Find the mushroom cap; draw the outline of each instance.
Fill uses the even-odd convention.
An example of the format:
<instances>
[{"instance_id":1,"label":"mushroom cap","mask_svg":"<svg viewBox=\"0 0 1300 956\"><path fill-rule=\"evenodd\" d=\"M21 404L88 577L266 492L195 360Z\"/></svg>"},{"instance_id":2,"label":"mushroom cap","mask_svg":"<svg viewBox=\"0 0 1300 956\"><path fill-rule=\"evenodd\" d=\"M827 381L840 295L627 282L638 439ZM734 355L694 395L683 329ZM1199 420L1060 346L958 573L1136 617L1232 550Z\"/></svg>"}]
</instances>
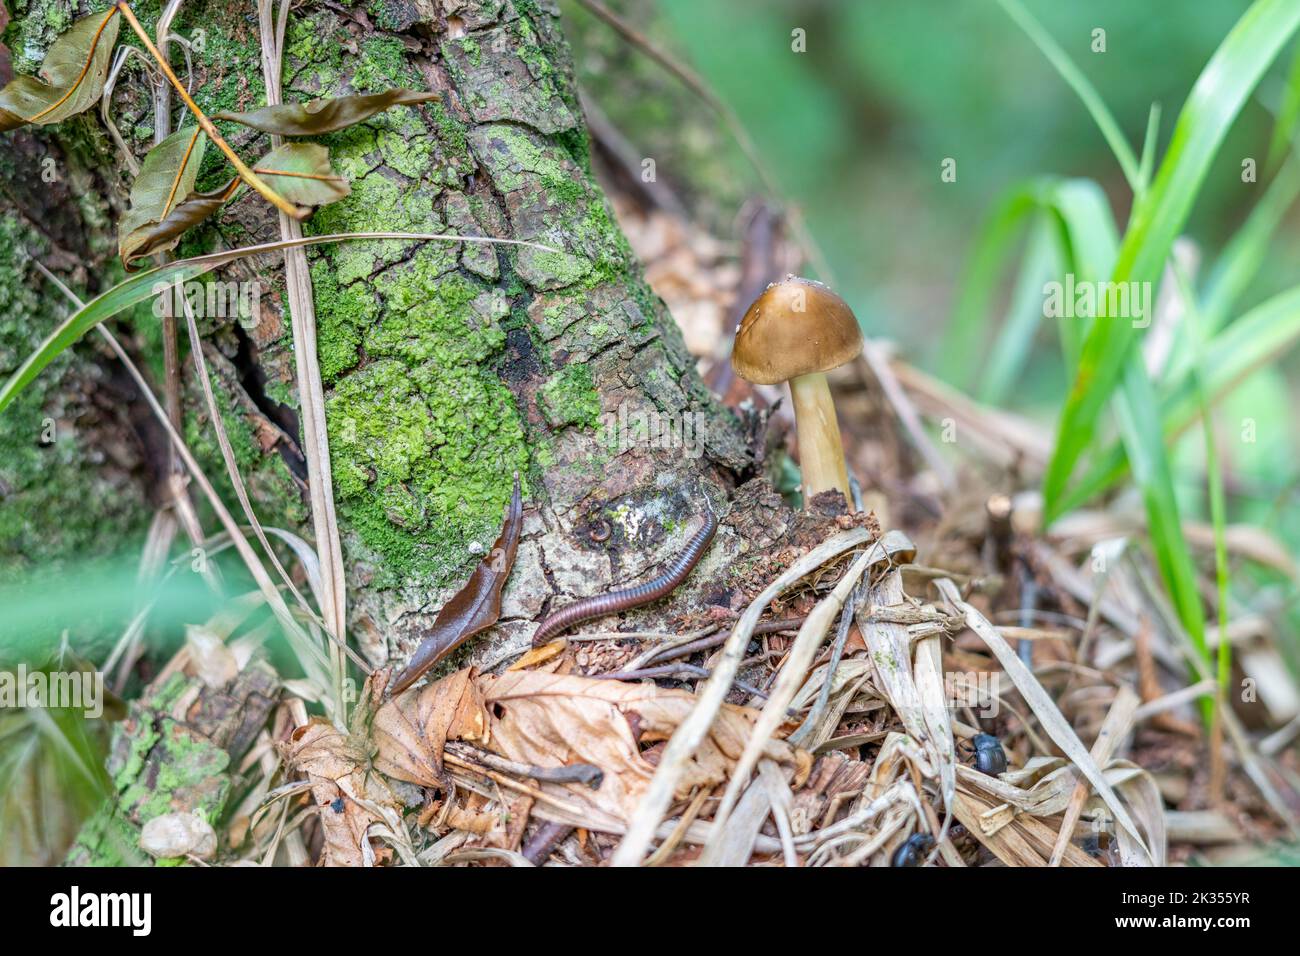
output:
<instances>
[{"instance_id":1,"label":"mushroom cap","mask_svg":"<svg viewBox=\"0 0 1300 956\"><path fill-rule=\"evenodd\" d=\"M852 360L862 352L863 340L858 323L850 307L824 284L789 274L784 280L772 284L749 306L737 330L732 357L732 367L740 377L755 384L775 384L803 375L831 370Z\"/></svg>"}]
</instances>

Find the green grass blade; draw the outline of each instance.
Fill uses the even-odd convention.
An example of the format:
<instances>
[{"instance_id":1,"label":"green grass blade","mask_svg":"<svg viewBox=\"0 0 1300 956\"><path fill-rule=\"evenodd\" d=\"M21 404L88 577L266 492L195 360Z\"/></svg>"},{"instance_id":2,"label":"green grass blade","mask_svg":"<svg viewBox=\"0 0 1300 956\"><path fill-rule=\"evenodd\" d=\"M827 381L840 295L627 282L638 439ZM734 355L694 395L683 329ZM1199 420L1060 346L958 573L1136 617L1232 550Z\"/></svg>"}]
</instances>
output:
<instances>
[{"instance_id":1,"label":"green grass blade","mask_svg":"<svg viewBox=\"0 0 1300 956\"><path fill-rule=\"evenodd\" d=\"M1140 356L1134 354L1130 358L1124 377L1125 400L1115 403L1116 415L1132 467L1134 478L1142 493L1148 517L1148 531L1159 568L1169 590L1175 610L1202 657L1208 661L1204 630L1204 610L1196 585L1196 571L1184 537L1158 416L1155 395Z\"/></svg>"},{"instance_id":2,"label":"green grass blade","mask_svg":"<svg viewBox=\"0 0 1300 956\"><path fill-rule=\"evenodd\" d=\"M1245 222L1228 243L1215 265L1204 293L1201 309L1205 335L1212 335L1223 325L1233 307L1258 273L1268 253L1271 242L1279 224L1300 194L1300 159L1293 159L1281 168Z\"/></svg>"},{"instance_id":3,"label":"green grass blade","mask_svg":"<svg viewBox=\"0 0 1300 956\"><path fill-rule=\"evenodd\" d=\"M1211 405L1215 404L1257 369L1273 361L1300 342L1300 285L1266 301L1230 324L1211 339L1206 351L1215 360L1202 371L1202 383ZM1059 515L1083 504L1117 484L1128 474L1128 462L1123 446L1117 443L1096 457L1092 466L1059 503ZM1160 416L1166 444L1186 430L1199 414L1189 366L1165 379L1160 407Z\"/></svg>"},{"instance_id":4,"label":"green grass blade","mask_svg":"<svg viewBox=\"0 0 1300 956\"><path fill-rule=\"evenodd\" d=\"M1300 46L1293 55L1285 87L1282 101L1277 114L1267 157L1266 168L1269 171L1275 170L1285 157L1294 141L1300 116Z\"/></svg>"},{"instance_id":5,"label":"green grass blade","mask_svg":"<svg viewBox=\"0 0 1300 956\"><path fill-rule=\"evenodd\" d=\"M1155 159L1158 138L1161 109L1159 103L1153 103L1150 108L1147 127L1139 167L1139 180L1141 188L1135 191L1135 196L1142 196L1150 185Z\"/></svg>"},{"instance_id":6,"label":"green grass blade","mask_svg":"<svg viewBox=\"0 0 1300 956\"><path fill-rule=\"evenodd\" d=\"M1060 262L1059 274L1070 272L1093 279L1108 274L1113 265L1118 237L1112 212L1102 188L1088 179L1035 178L1014 186L1003 195L982 227L961 282L954 316L944 340L942 373L947 380L973 386L972 372L981 366L970 357L983 355L981 344L986 334L987 322L996 290L1025 227L1037 213L1047 212L1056 226L1054 231ZM1072 368L1085 327L1081 320L1062 319L1062 330L1068 366ZM989 361L998 361L996 347Z\"/></svg>"},{"instance_id":7,"label":"green grass blade","mask_svg":"<svg viewBox=\"0 0 1300 956\"><path fill-rule=\"evenodd\" d=\"M1119 244L1119 238L1113 214L1105 193L1097 183L1086 179L1071 179L1060 182L1052 189L1049 199L1051 209L1061 224L1062 257L1065 273L1073 273L1077 280L1095 281L1109 274L1113 267ZM1068 373L1072 376L1077 366L1084 338L1090 326L1090 318L1061 318L1059 325L1062 349Z\"/></svg>"},{"instance_id":8,"label":"green grass blade","mask_svg":"<svg viewBox=\"0 0 1300 956\"><path fill-rule=\"evenodd\" d=\"M1050 223L1041 214L1031 229L1019 275L1008 310L980 376L977 397L986 404L1000 404L1018 378L1027 360L1037 328L1043 318L1043 285L1060 274L1058 249Z\"/></svg>"},{"instance_id":9,"label":"green grass blade","mask_svg":"<svg viewBox=\"0 0 1300 956\"><path fill-rule=\"evenodd\" d=\"M1026 224L1039 207L1041 193L1046 181L1035 180L1012 187L1000 198L981 228L959 286L953 319L944 338L940 367L941 376L954 384L970 386L977 364L971 358L984 352L980 346L985 334L985 320L1004 268Z\"/></svg>"},{"instance_id":10,"label":"green grass blade","mask_svg":"<svg viewBox=\"0 0 1300 956\"><path fill-rule=\"evenodd\" d=\"M1111 278L1114 283L1149 283L1156 287L1172 244L1185 222L1211 162L1232 123L1261 76L1300 24L1300 0L1257 0L1229 34L1202 73L1183 108L1156 181L1135 210ZM1060 503L1075 467L1086 448L1092 444L1099 416L1118 385L1137 332L1130 320L1108 316L1103 296L1098 315L1085 341L1076 378L1060 413L1056 444L1043 481L1044 519L1061 514Z\"/></svg>"}]
</instances>

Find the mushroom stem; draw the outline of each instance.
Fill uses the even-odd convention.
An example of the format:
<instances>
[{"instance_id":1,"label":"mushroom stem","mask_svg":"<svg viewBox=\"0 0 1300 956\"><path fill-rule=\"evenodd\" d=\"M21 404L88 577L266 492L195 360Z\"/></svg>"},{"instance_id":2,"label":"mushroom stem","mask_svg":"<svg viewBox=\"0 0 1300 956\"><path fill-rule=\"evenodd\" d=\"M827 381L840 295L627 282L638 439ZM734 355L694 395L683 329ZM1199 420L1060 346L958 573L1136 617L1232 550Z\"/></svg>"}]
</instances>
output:
<instances>
[{"instance_id":1,"label":"mushroom stem","mask_svg":"<svg viewBox=\"0 0 1300 956\"><path fill-rule=\"evenodd\" d=\"M828 490L839 490L849 501L850 487L837 418L825 372L816 372L795 377L789 380L797 431L803 493L805 508L813 496Z\"/></svg>"}]
</instances>

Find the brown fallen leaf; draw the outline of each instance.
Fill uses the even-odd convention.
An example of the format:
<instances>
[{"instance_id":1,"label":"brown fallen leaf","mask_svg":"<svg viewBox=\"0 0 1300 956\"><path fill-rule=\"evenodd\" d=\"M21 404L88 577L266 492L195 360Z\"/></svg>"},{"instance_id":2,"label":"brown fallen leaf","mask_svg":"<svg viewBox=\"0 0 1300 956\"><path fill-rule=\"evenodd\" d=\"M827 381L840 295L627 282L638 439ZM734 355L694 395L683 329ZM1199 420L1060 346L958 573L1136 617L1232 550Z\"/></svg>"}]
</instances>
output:
<instances>
[{"instance_id":1,"label":"brown fallen leaf","mask_svg":"<svg viewBox=\"0 0 1300 956\"><path fill-rule=\"evenodd\" d=\"M306 773L324 836L324 846L320 860L321 866L366 866L381 861L387 851L371 849L367 833L372 825L383 819L366 805L374 805L365 788L370 759L363 739L345 733L324 719L315 718L295 731L281 748L284 759L291 768Z\"/></svg>"},{"instance_id":2,"label":"brown fallen leaf","mask_svg":"<svg viewBox=\"0 0 1300 956\"><path fill-rule=\"evenodd\" d=\"M535 782L543 790L562 797L567 806L592 809L595 821L627 821L654 774L654 765L643 752L644 746L669 739L696 704L695 694L643 684L530 671L474 677L468 668L444 678L412 696L391 700L376 713L373 724L374 768L393 778L424 786L442 786L442 750L448 740L465 740L517 764L550 769L587 763L600 769L604 777L596 790L583 783ZM676 798L685 799L698 787L711 787L727 779L750 736L758 711L725 704L675 791ZM811 755L775 738L764 748L764 755L793 770L796 785L802 784L811 766Z\"/></svg>"},{"instance_id":3,"label":"brown fallen leaf","mask_svg":"<svg viewBox=\"0 0 1300 956\"><path fill-rule=\"evenodd\" d=\"M377 749L374 761L375 768L390 777L429 787L442 787L443 748L448 738L487 745L490 739L490 718L471 668L465 668L422 689L418 694L402 695L387 702L375 714L372 726L372 736Z\"/></svg>"},{"instance_id":4,"label":"brown fallen leaf","mask_svg":"<svg viewBox=\"0 0 1300 956\"><path fill-rule=\"evenodd\" d=\"M579 784L543 784L543 789L561 786L569 803L591 806L627 821L649 783L655 768L642 754L641 746L668 739L696 705L696 696L684 690L531 671L479 678L478 684L492 717L490 748L508 759L533 766L554 767L582 763L594 765L604 771L604 779L596 791ZM751 733L757 711L726 704L678 786L674 797L685 800L696 787L712 786L726 780ZM782 741L770 741L764 754L787 766L807 766L796 750Z\"/></svg>"}]
</instances>

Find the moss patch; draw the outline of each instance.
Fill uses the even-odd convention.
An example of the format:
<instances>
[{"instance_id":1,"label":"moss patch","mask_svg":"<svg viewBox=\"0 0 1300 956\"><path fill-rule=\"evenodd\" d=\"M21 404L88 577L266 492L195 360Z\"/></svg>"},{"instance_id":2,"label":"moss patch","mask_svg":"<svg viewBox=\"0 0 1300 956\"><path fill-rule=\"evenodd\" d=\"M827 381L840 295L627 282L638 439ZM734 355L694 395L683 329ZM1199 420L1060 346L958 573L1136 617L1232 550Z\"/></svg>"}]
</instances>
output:
<instances>
[{"instance_id":1,"label":"moss patch","mask_svg":"<svg viewBox=\"0 0 1300 956\"><path fill-rule=\"evenodd\" d=\"M594 428L599 423L601 404L589 366L583 363L575 363L566 366L549 379L539 392L539 400L548 420L553 427L576 425Z\"/></svg>"}]
</instances>

